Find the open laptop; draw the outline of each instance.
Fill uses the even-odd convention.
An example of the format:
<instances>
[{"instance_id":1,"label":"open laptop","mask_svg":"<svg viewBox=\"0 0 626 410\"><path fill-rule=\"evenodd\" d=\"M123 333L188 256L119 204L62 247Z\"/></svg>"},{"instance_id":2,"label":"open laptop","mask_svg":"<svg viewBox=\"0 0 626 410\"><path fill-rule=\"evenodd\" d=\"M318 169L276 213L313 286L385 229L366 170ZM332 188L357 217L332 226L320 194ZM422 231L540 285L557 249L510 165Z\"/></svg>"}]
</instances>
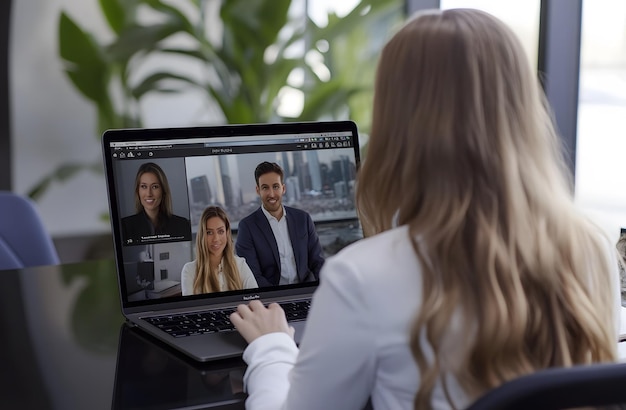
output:
<instances>
[{"instance_id":1,"label":"open laptop","mask_svg":"<svg viewBox=\"0 0 626 410\"><path fill-rule=\"evenodd\" d=\"M307 211L313 219L326 257L362 237L354 201L355 176L359 165L359 139L356 125L350 121L234 125L178 128L108 130L103 134L102 143L122 312L129 323L139 327L198 361L206 361L240 355L247 344L238 332L224 328L205 328L204 323L221 311L227 313L239 304L258 298L265 303L277 302L284 306L306 306L320 281L186 296L181 296L181 271L184 264L195 259L195 239L201 214L207 206L221 206L229 216L234 242L239 221L259 208L260 201L256 192L254 169L263 161L276 162L283 168L286 189L282 204ZM167 178L172 200L172 213L188 223L174 232L130 234L128 228L122 229L122 221L138 213L135 204L135 180L139 166L149 162L159 165ZM169 326L169 317L182 314L189 319L189 325ZM296 330L296 343L301 339L305 322L301 319L290 323Z\"/></svg>"}]
</instances>

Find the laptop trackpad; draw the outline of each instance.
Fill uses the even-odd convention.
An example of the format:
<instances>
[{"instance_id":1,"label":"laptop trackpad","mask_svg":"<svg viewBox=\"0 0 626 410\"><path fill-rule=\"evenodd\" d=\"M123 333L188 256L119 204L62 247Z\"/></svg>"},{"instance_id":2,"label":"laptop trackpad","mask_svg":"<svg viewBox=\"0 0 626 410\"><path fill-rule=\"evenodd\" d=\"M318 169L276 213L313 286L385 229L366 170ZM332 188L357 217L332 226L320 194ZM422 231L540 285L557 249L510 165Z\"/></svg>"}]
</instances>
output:
<instances>
[{"instance_id":1,"label":"laptop trackpad","mask_svg":"<svg viewBox=\"0 0 626 410\"><path fill-rule=\"evenodd\" d=\"M200 361L205 361L223 358L240 356L246 348L247 344L244 338L236 331L228 331L230 332L213 333L209 334L185 337L176 339L176 343L197 360Z\"/></svg>"},{"instance_id":2,"label":"laptop trackpad","mask_svg":"<svg viewBox=\"0 0 626 410\"><path fill-rule=\"evenodd\" d=\"M240 356L248 345L245 339L236 331L228 331L230 332L215 333L181 338L177 338L176 342L198 361L205 361L223 358ZM289 322L289 324L295 328L295 340L298 345L302 337L306 321Z\"/></svg>"}]
</instances>

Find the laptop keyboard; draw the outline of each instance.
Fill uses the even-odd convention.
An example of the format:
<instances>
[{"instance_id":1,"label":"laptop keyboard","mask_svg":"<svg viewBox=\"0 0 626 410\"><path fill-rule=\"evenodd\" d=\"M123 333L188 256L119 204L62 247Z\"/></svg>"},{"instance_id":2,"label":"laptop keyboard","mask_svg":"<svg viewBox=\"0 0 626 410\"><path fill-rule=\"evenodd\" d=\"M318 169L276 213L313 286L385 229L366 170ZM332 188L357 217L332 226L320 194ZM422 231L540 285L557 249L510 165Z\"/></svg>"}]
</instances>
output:
<instances>
[{"instance_id":1,"label":"laptop keyboard","mask_svg":"<svg viewBox=\"0 0 626 410\"><path fill-rule=\"evenodd\" d=\"M230 321L229 316L236 310L230 307L230 309L214 310L175 315L168 315L152 317L147 317L143 319L174 337L183 337L211 333L230 331L236 330ZM306 319L310 306L310 300L303 300L301 301L281 302L279 304L285 312L288 321L298 321Z\"/></svg>"}]
</instances>

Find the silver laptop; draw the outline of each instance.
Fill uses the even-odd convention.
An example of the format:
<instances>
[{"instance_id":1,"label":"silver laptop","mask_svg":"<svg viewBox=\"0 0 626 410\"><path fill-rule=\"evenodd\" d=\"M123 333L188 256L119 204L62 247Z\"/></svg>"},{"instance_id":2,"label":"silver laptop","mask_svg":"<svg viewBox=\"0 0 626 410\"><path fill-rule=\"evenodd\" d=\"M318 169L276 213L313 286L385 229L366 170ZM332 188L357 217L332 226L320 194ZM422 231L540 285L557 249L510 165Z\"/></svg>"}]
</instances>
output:
<instances>
[{"instance_id":1,"label":"silver laptop","mask_svg":"<svg viewBox=\"0 0 626 410\"><path fill-rule=\"evenodd\" d=\"M229 216L234 242L239 221L259 208L260 203L256 190L254 168L263 161L275 162L283 167L287 192L283 197L283 205L305 210L311 215L326 258L362 236L354 201L354 182L360 159L357 126L351 121L234 125L203 127L107 130L103 135L103 151L122 312L129 323L142 329L198 361L206 361L241 355L246 344L242 337L227 325L210 327L202 325L227 313L238 305L254 299L280 303L284 306L306 306L320 281L184 296L181 289L181 271L184 264L195 259L195 239L201 214L207 206L220 206ZM146 163L156 164L166 175L172 199L172 213L177 216L176 226L169 232L146 231L135 204L135 180L139 168ZM290 323L296 328L296 343L302 338L305 318L301 317ZM182 314L187 324L177 325L169 320L178 319Z\"/></svg>"}]
</instances>

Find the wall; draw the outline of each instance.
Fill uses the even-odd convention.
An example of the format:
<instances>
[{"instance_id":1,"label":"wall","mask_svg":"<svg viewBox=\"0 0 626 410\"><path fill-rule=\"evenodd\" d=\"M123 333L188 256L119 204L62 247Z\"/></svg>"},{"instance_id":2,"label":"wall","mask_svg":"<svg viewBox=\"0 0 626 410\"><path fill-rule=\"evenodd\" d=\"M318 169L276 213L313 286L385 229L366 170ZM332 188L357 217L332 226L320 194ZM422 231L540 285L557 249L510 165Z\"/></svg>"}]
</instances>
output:
<instances>
[{"instance_id":1,"label":"wall","mask_svg":"<svg viewBox=\"0 0 626 410\"><path fill-rule=\"evenodd\" d=\"M13 3L9 50L10 101L12 130L12 186L14 191L24 194L41 178L54 170L59 164L67 162L91 162L101 159L101 151L95 129L95 112L89 104L75 92L66 78L60 61L57 57L57 20L62 8L73 16L80 16L91 28L106 33L97 11L97 1L41 0L23 0ZM62 236L109 232L109 225L100 220L100 215L107 210L107 200L103 175L83 174L63 184L55 184L38 203L45 225L53 236Z\"/></svg>"}]
</instances>

